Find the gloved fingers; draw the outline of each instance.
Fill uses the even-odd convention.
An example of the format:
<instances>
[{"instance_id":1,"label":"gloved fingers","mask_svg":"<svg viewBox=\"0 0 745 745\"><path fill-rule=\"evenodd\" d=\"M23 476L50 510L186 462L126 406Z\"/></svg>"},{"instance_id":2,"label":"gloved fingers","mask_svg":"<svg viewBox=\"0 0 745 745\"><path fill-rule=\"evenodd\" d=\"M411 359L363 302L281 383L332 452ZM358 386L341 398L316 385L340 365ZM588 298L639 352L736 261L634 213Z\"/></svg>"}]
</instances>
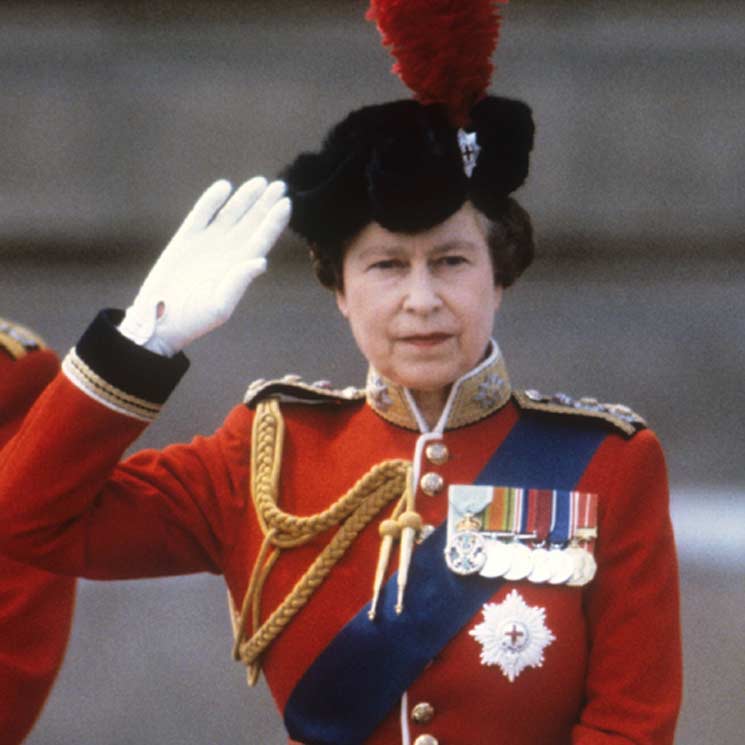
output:
<instances>
[{"instance_id":1,"label":"gloved fingers","mask_svg":"<svg viewBox=\"0 0 745 745\"><path fill-rule=\"evenodd\" d=\"M213 219L215 215L226 202L232 190L232 184L224 178L212 184L199 198L179 228L171 242L176 238L188 233L198 232L205 229Z\"/></svg>"},{"instance_id":2,"label":"gloved fingers","mask_svg":"<svg viewBox=\"0 0 745 745\"><path fill-rule=\"evenodd\" d=\"M238 188L220 210L211 223L217 225L228 230L241 219L257 202L267 189L267 182L264 177L258 176L247 181Z\"/></svg>"},{"instance_id":3,"label":"gloved fingers","mask_svg":"<svg viewBox=\"0 0 745 745\"><path fill-rule=\"evenodd\" d=\"M142 345L153 336L157 320L157 303L152 303L142 302L140 303L131 305L127 310L123 319L119 326L120 332L125 336L136 343Z\"/></svg>"},{"instance_id":4,"label":"gloved fingers","mask_svg":"<svg viewBox=\"0 0 745 745\"><path fill-rule=\"evenodd\" d=\"M246 212L241 220L236 224L235 229L234 238L238 241L239 245L243 245L252 238L253 234L257 231L266 217L278 201L284 197L286 187L284 183L280 181L274 181L267 188L260 198L251 209Z\"/></svg>"},{"instance_id":5,"label":"gloved fingers","mask_svg":"<svg viewBox=\"0 0 745 745\"><path fill-rule=\"evenodd\" d=\"M270 251L289 222L291 211L291 204L289 198L283 197L275 203L264 217L260 225L255 228L252 235L248 236L241 252L243 257L263 257Z\"/></svg>"},{"instance_id":6,"label":"gloved fingers","mask_svg":"<svg viewBox=\"0 0 745 745\"><path fill-rule=\"evenodd\" d=\"M220 309L217 313L220 322L225 322L230 316L251 282L266 270L267 262L265 258L261 257L247 260L233 267L215 289L213 299L214 305Z\"/></svg>"}]
</instances>

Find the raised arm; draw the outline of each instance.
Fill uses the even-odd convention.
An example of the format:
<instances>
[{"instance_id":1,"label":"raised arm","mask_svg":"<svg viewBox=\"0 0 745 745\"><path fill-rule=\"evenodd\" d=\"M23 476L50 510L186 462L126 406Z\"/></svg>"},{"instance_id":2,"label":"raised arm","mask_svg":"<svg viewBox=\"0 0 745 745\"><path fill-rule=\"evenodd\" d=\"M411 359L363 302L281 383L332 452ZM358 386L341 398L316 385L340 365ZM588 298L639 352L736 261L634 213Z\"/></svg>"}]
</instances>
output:
<instances>
[{"instance_id":1,"label":"raised arm","mask_svg":"<svg viewBox=\"0 0 745 745\"><path fill-rule=\"evenodd\" d=\"M16 558L59 572L97 578L148 576L220 569L224 509L232 509L231 495L242 493L242 476L225 467L222 453L245 434L247 449L250 436L238 414L235 426L223 426L215 435L161 451L144 451L120 464L123 453L156 415L188 366L182 347L228 319L251 279L265 269L265 256L286 223L290 209L281 185L254 178L229 197L230 185L219 181L203 195L154 266L128 313L103 311L63 361L63 371L46 390L0 458L0 540L5 551Z\"/></svg>"}]
</instances>

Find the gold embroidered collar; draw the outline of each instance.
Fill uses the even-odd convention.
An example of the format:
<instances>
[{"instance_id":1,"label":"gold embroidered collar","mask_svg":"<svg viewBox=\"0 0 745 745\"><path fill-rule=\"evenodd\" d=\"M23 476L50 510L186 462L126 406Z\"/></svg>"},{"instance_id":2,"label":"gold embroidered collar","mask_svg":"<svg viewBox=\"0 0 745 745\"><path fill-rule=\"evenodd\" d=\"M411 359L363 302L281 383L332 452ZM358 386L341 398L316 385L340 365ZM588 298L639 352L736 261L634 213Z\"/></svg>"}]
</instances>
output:
<instances>
[{"instance_id":1,"label":"gold embroidered collar","mask_svg":"<svg viewBox=\"0 0 745 745\"><path fill-rule=\"evenodd\" d=\"M490 353L483 362L453 383L440 421L433 431L442 431L467 425L483 419L504 406L511 397L511 386L501 352L495 341L490 340ZM429 430L424 421L409 390L389 380L370 367L367 378L366 393L367 402L376 413L384 419L394 424L411 430L424 432Z\"/></svg>"}]
</instances>

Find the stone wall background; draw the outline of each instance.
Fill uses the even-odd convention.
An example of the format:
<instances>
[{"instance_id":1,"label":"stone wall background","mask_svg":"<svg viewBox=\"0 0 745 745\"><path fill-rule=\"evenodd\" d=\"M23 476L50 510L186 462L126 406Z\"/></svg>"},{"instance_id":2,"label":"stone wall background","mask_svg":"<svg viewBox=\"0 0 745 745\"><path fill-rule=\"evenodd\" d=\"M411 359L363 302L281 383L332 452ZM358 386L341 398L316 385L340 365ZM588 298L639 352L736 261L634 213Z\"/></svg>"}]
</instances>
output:
<instances>
[{"instance_id":1,"label":"stone wall background","mask_svg":"<svg viewBox=\"0 0 745 745\"><path fill-rule=\"evenodd\" d=\"M745 202L745 90L740 81L745 59L745 11L739 3L518 3L508 6L494 90L530 101L539 127L530 182L520 195L540 234L539 259L506 298L495 328L517 385L627 402L646 416L661 437L669 458L673 511L681 553L687 694L677 742L735 742L745 722L738 695L745 666L742 581L745 538L742 372L745 368L745 275L743 206ZM355 107L406 95L358 2L100 2L6 2L0 14L0 314L33 325L63 354L100 306L126 306L166 241L203 187L220 176L239 181L257 172L273 175L300 150L315 148L327 127ZM74 631L63 672L29 744L282 743L281 725L265 689L246 693L241 671L230 662L227 610L220 578L198 577L132 583L82 583ZM270 272L254 285L229 325L193 346L191 372L140 444L157 445L213 429L252 379L293 372L346 384L360 381L365 370L329 295L312 283L301 244L288 234L273 253Z\"/></svg>"}]
</instances>

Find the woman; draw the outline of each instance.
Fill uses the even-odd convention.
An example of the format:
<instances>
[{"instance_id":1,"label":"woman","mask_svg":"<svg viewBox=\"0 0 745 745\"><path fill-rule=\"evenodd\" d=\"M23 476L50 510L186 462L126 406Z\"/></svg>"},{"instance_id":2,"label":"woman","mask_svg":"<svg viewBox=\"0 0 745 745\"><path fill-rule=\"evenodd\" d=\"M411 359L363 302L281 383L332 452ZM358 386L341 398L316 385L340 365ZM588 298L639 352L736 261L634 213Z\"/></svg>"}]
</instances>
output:
<instances>
[{"instance_id":1,"label":"woman","mask_svg":"<svg viewBox=\"0 0 745 745\"><path fill-rule=\"evenodd\" d=\"M531 246L525 216L510 200L502 218L490 219L467 199L445 219L415 232L399 232L370 220L334 255L334 240L314 244L320 275L334 283L337 301L371 367L366 391L335 391L290 380L259 384L214 435L160 451L144 451L117 465L122 453L152 419L185 369L182 345L226 317L286 220L289 208L281 185L252 180L227 200L225 182L208 189L151 273L118 331L121 314L104 313L92 324L3 456L1 489L5 549L14 555L59 572L104 579L209 571L223 573L237 607L238 654L255 668L260 661L294 740L310 743L388 742L541 743L671 742L680 682L674 551L667 510L664 464L655 437L630 415L616 416L607 407L556 402L511 390L500 353L489 337L504 285L513 279ZM496 576L465 574L453 545L448 564L442 552L456 534L484 534L488 549L512 544L490 535L483 517L495 501L461 510L456 487L475 483L491 487L525 487L524 497L504 497L511 511L531 511L533 489L598 495L597 520L585 524L598 568L594 580L576 586L522 573L519 559ZM405 588L398 588L395 555L390 556L372 608L373 580L381 553L380 527L404 546L406 529L422 538L431 526L440 528L413 549ZM361 479L361 500L311 526L276 512L267 467L277 469L282 512L305 516L322 514ZM538 541L520 537L521 523L501 525L514 543L538 552ZM251 430L254 423L284 427L284 455L276 438ZM329 544L336 549L332 568L313 566ZM259 401L285 398L280 411L255 412ZM568 523L559 545L571 543ZM367 498L379 501L363 515ZM464 517L477 523L460 531Z\"/></svg>"},{"instance_id":2,"label":"woman","mask_svg":"<svg viewBox=\"0 0 745 745\"><path fill-rule=\"evenodd\" d=\"M400 101L355 111L331 131L318 152L303 154L283 173L292 202L292 226L309 244L319 279L332 290L370 367L365 390L306 384L294 377L255 384L214 435L117 461L161 407L189 364L181 351L188 343L226 320L290 217L284 184L253 179L233 193L225 181L209 188L159 259L127 313L106 311L92 323L3 456L0 484L2 542L7 552L56 571L102 579L208 571L224 574L234 606L235 656L247 665L251 682L262 668L293 740L311 745L370 743L433 745L671 743L680 697L680 646L676 568L663 457L654 435L625 407L512 390L499 348L489 335L504 291L532 261L530 220L511 196L526 176L534 129L529 108L520 102L478 95L464 97L458 88L458 111L437 103Z\"/></svg>"}]
</instances>

